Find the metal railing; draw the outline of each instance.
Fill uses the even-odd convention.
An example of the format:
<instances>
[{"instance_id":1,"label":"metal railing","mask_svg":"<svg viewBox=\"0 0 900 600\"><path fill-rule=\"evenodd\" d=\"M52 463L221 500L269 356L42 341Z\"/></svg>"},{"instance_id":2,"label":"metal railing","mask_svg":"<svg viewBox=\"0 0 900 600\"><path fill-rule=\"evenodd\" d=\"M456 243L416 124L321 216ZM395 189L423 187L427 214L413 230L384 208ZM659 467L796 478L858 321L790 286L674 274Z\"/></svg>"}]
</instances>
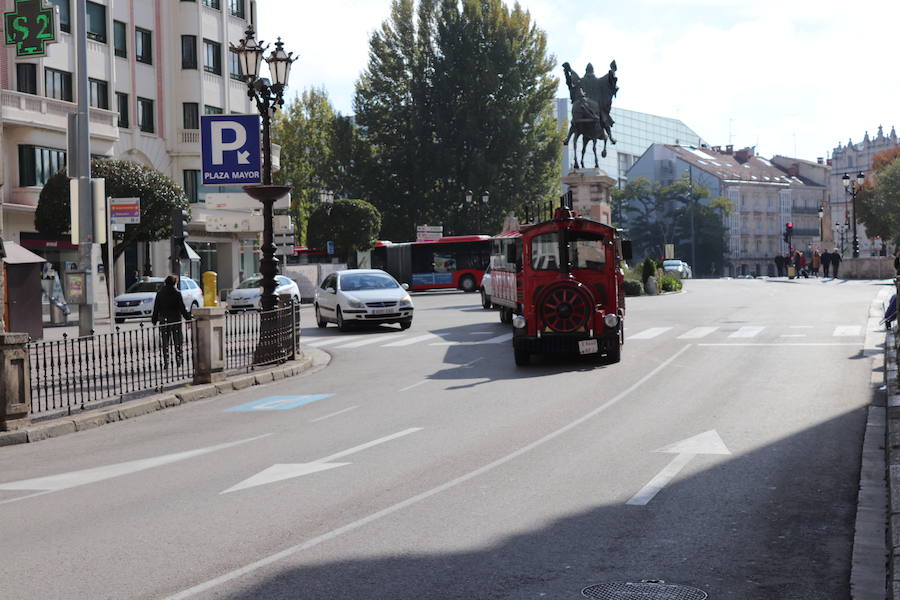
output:
<instances>
[{"instance_id":1,"label":"metal railing","mask_svg":"<svg viewBox=\"0 0 900 600\"><path fill-rule=\"evenodd\" d=\"M289 304L281 308L265 312L248 311L225 315L225 371L244 370L251 370L256 367L292 360L298 352L300 335L300 304Z\"/></svg>"},{"instance_id":2,"label":"metal railing","mask_svg":"<svg viewBox=\"0 0 900 600\"><path fill-rule=\"evenodd\" d=\"M83 409L123 400L148 392L156 392L192 380L194 372L193 356L194 332L190 322L154 326L141 324L138 328L121 330L117 327L115 332L75 338L64 335L62 340L29 342L28 347L30 364L31 410L32 415L51 415L57 412L73 413L73 409Z\"/></svg>"}]
</instances>

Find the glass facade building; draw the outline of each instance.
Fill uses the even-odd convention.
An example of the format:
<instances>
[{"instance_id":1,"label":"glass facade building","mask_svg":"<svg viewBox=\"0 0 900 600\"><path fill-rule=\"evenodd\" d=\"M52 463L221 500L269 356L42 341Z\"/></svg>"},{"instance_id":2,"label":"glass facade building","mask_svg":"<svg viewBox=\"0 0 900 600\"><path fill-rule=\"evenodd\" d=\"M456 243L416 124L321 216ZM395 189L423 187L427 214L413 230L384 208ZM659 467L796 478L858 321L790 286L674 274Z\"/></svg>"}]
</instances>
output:
<instances>
[{"instance_id":1,"label":"glass facade building","mask_svg":"<svg viewBox=\"0 0 900 600\"><path fill-rule=\"evenodd\" d=\"M600 168L621 185L628 170L653 143L701 146L707 143L699 135L679 120L613 107L610 114L615 122L612 130L613 136L617 141L615 145L607 143L607 158L600 157L603 142L598 142L597 155ZM567 127L571 118L571 104L569 98L557 98L557 118L561 128ZM574 164L574 145L570 139L568 147L563 154L562 167L562 175L568 174ZM587 167L592 168L594 164L591 146L589 145L584 155ZM580 156L581 148L580 142L578 150Z\"/></svg>"}]
</instances>

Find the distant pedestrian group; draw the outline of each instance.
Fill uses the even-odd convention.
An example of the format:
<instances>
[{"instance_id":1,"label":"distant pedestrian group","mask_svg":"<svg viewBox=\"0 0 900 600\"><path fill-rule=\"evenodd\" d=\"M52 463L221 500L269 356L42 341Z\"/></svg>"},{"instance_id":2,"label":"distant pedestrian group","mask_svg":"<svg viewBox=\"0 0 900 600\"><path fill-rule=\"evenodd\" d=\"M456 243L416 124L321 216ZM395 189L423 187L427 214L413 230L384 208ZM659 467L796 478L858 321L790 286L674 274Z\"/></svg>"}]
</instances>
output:
<instances>
[{"instance_id":1,"label":"distant pedestrian group","mask_svg":"<svg viewBox=\"0 0 900 600\"><path fill-rule=\"evenodd\" d=\"M830 251L821 252L817 249L814 249L809 260L802 251L793 250L785 255L776 255L773 260L779 277L786 275L791 278L798 277L819 277L820 268L824 277L838 277L842 257L837 248ZM895 268L900 276L900 251L895 260Z\"/></svg>"}]
</instances>

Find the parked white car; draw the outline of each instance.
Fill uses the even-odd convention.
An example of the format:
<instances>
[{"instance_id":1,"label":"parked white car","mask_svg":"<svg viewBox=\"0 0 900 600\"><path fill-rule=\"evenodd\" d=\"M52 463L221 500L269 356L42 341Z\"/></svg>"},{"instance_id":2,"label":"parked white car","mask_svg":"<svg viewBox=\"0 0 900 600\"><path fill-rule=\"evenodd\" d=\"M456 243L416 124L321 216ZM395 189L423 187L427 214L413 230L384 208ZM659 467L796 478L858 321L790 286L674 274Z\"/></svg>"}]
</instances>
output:
<instances>
[{"instance_id":1,"label":"parked white car","mask_svg":"<svg viewBox=\"0 0 900 600\"><path fill-rule=\"evenodd\" d=\"M690 266L686 262L676 259L663 260L663 271L669 273L676 273L683 279L687 279L692 278L692 271Z\"/></svg>"},{"instance_id":2,"label":"parked white car","mask_svg":"<svg viewBox=\"0 0 900 600\"><path fill-rule=\"evenodd\" d=\"M248 310L261 310L261 300L262 290L261 285L262 275L254 275L240 283L238 287L230 292L225 299L228 310L232 313ZM278 285L275 290L276 297L288 293L296 303L300 303L300 293L299 288L295 282L283 275L276 275L275 279Z\"/></svg>"},{"instance_id":3,"label":"parked white car","mask_svg":"<svg viewBox=\"0 0 900 600\"><path fill-rule=\"evenodd\" d=\"M122 294L114 298L114 318L116 323L121 323L130 318L150 318L154 307L156 294L164 283L164 279L157 277L146 277L134 283ZM190 311L202 305L203 299L202 289L194 280L186 277L180 277L178 287L183 299L186 310Z\"/></svg>"},{"instance_id":4,"label":"parked white car","mask_svg":"<svg viewBox=\"0 0 900 600\"><path fill-rule=\"evenodd\" d=\"M482 278L480 290L481 302L484 309L489 309L493 308L491 297L491 271L490 266L488 266Z\"/></svg>"},{"instance_id":5,"label":"parked white car","mask_svg":"<svg viewBox=\"0 0 900 600\"><path fill-rule=\"evenodd\" d=\"M335 322L341 331L346 331L352 323L398 323L403 331L411 326L414 308L408 290L408 286L399 284L390 274L380 270L350 269L336 272L327 276L316 290L315 297L315 314L318 327L325 328L329 322Z\"/></svg>"}]
</instances>

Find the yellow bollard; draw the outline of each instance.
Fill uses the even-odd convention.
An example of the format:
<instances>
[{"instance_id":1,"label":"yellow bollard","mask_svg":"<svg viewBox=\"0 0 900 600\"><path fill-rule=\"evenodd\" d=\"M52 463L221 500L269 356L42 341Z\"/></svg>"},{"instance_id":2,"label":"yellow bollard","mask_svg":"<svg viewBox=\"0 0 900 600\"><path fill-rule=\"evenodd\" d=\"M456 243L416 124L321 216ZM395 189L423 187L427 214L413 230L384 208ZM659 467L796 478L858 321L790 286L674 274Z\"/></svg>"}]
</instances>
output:
<instances>
[{"instance_id":1,"label":"yellow bollard","mask_svg":"<svg viewBox=\"0 0 900 600\"><path fill-rule=\"evenodd\" d=\"M218 306L217 281L217 272L207 271L202 274L204 305L206 307L213 307Z\"/></svg>"}]
</instances>

